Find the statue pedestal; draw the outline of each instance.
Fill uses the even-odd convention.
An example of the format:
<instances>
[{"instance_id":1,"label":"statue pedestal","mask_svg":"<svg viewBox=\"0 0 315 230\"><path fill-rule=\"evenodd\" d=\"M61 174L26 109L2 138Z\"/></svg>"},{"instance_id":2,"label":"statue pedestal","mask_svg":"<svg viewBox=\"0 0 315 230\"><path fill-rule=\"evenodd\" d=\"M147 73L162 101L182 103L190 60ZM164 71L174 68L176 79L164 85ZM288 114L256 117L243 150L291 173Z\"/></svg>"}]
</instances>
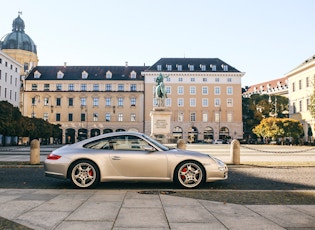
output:
<instances>
[{"instance_id":1,"label":"statue pedestal","mask_svg":"<svg viewBox=\"0 0 315 230\"><path fill-rule=\"evenodd\" d=\"M150 112L151 122L151 137L161 142L162 143L167 143L167 139L169 138L170 134L170 130L171 118L172 112L166 108L164 107L156 107Z\"/></svg>"}]
</instances>

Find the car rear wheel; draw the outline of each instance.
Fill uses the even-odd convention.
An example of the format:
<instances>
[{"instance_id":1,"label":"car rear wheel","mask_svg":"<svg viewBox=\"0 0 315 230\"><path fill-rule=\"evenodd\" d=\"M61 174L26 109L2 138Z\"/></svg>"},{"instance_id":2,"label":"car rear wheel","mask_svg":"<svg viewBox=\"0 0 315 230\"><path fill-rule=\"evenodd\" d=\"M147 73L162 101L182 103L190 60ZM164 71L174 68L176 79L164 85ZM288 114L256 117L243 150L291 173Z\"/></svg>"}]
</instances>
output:
<instances>
[{"instance_id":1,"label":"car rear wheel","mask_svg":"<svg viewBox=\"0 0 315 230\"><path fill-rule=\"evenodd\" d=\"M175 181L180 187L185 188L196 188L203 184L205 180L205 171L202 166L198 162L190 161L185 161L187 162L183 162L176 167L174 178L175 176Z\"/></svg>"},{"instance_id":2,"label":"car rear wheel","mask_svg":"<svg viewBox=\"0 0 315 230\"><path fill-rule=\"evenodd\" d=\"M87 160L80 160L82 161L78 161L73 164L70 170L70 178L72 182L76 187L81 188L91 188L98 184L100 176L99 173L100 175L98 168L95 163L92 162Z\"/></svg>"}]
</instances>

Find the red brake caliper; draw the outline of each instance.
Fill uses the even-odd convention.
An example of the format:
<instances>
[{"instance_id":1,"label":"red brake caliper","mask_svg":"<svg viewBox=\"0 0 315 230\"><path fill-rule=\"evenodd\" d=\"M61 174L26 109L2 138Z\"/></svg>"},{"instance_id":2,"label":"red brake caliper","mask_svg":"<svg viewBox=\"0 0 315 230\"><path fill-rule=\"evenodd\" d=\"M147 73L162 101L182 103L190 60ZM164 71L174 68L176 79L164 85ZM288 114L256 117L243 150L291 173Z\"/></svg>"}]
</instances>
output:
<instances>
[{"instance_id":1,"label":"red brake caliper","mask_svg":"<svg viewBox=\"0 0 315 230\"><path fill-rule=\"evenodd\" d=\"M93 176L93 171L91 170L89 170L89 176Z\"/></svg>"},{"instance_id":2,"label":"red brake caliper","mask_svg":"<svg viewBox=\"0 0 315 230\"><path fill-rule=\"evenodd\" d=\"M187 178L183 175L181 175L181 179L184 180ZM187 172L187 168L183 168L182 171L183 172Z\"/></svg>"}]
</instances>

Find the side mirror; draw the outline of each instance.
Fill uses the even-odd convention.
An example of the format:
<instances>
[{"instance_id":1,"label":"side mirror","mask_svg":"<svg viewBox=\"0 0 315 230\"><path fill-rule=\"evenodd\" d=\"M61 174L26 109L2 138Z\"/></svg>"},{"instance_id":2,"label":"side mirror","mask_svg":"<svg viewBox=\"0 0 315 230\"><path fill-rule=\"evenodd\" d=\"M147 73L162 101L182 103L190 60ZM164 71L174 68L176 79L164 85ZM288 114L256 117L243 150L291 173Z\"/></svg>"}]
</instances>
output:
<instances>
[{"instance_id":1,"label":"side mirror","mask_svg":"<svg viewBox=\"0 0 315 230\"><path fill-rule=\"evenodd\" d=\"M153 152L157 150L151 146L145 146L144 149L146 151Z\"/></svg>"}]
</instances>

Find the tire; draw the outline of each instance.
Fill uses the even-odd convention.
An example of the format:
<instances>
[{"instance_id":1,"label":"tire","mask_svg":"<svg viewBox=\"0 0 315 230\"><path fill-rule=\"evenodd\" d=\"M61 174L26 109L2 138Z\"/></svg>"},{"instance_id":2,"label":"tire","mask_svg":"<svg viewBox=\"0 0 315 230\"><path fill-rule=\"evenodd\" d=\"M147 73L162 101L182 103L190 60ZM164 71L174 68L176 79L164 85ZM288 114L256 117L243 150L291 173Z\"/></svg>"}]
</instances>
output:
<instances>
[{"instance_id":1,"label":"tire","mask_svg":"<svg viewBox=\"0 0 315 230\"><path fill-rule=\"evenodd\" d=\"M90 188L94 187L99 183L100 177L99 169L98 168L94 162L87 160L81 160L72 164L72 165L69 172L69 177L73 185L78 188Z\"/></svg>"},{"instance_id":2,"label":"tire","mask_svg":"<svg viewBox=\"0 0 315 230\"><path fill-rule=\"evenodd\" d=\"M182 188L186 188L191 189L200 187L204 182L205 180L205 171L203 167L200 163L193 161L186 161L181 163L176 167L174 177L174 182Z\"/></svg>"}]
</instances>

